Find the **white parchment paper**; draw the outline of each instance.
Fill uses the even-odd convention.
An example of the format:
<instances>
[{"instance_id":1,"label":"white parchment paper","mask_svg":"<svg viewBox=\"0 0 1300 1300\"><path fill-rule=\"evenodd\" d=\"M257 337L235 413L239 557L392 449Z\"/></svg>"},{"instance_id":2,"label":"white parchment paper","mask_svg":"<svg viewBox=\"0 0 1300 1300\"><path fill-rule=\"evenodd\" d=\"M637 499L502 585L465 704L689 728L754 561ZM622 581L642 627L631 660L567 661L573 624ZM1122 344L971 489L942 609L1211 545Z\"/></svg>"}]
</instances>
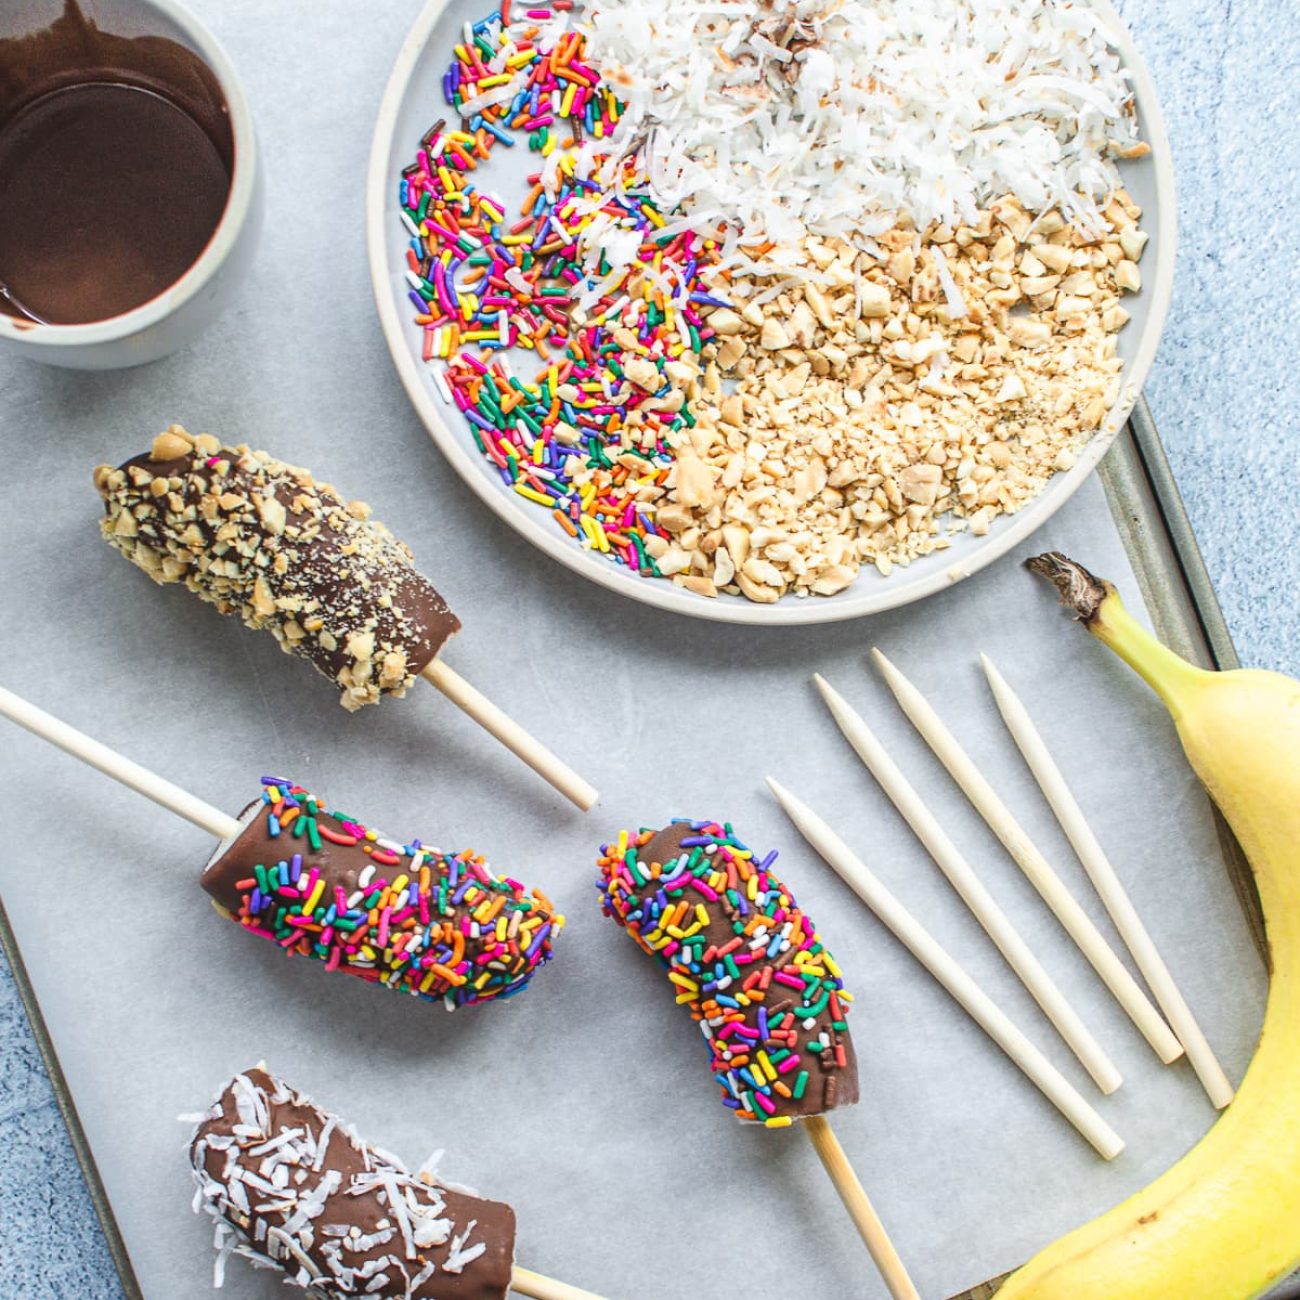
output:
<instances>
[{"instance_id":1,"label":"white parchment paper","mask_svg":"<svg viewBox=\"0 0 1300 1300\"><path fill-rule=\"evenodd\" d=\"M252 281L231 313L190 351L140 371L87 376L0 361L6 470L0 485L0 681L232 813L255 795L261 771L291 776L392 834L486 852L497 867L550 890L570 916L556 960L521 998L452 1015L285 958L217 917L195 883L212 843L200 832L15 729L2 732L0 887L134 1265L150 1300L209 1294L209 1226L191 1215L181 1112L200 1109L227 1075L260 1059L411 1162L445 1146L444 1174L517 1205L520 1262L617 1300L806 1296L846 1300L885 1294L811 1150L799 1135L742 1128L719 1106L698 1035L656 970L596 908L594 852L616 830L682 815L728 817L757 846L782 848L782 867L847 972L865 1099L834 1124L925 1297L940 1297L998 1272L1150 1179L1210 1125L1214 1114L1186 1064L1163 1068L867 669L866 650L877 643L926 691L1108 935L1114 934L999 721L974 657L988 651L1031 709L1232 1078L1240 1078L1257 1033L1266 981L1222 862L1208 806L1153 695L1056 609L1054 595L1010 559L925 605L857 624L754 633L655 613L561 571L502 525L452 477L405 403L374 322L363 258L361 188L372 111L413 6L396 0L356 7L193 0L230 48L256 111L270 180L268 230ZM602 787L600 807L580 815L428 687L350 718L322 678L178 590L160 590L98 542L91 468L136 453L170 420L268 448L365 499L408 542L466 624L446 658ZM793 833L761 784L770 771L820 810L1129 1141L1114 1164L1103 1163ZM1098 1094L838 734L806 680L818 669L868 717L1126 1076L1113 1098ZM1099 484L1091 482L1030 548L1061 547L1138 595ZM234 1300L282 1295L277 1279L233 1263L225 1292Z\"/></svg>"}]
</instances>

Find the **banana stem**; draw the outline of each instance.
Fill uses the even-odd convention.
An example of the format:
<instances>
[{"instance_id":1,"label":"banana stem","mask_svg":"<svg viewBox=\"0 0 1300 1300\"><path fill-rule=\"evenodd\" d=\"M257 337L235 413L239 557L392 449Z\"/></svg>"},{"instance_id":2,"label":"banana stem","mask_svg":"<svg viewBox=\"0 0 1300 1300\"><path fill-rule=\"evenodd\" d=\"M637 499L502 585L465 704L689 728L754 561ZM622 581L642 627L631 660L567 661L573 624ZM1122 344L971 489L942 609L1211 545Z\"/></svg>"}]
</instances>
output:
<instances>
[{"instance_id":1,"label":"banana stem","mask_svg":"<svg viewBox=\"0 0 1300 1300\"><path fill-rule=\"evenodd\" d=\"M1058 552L1051 552L1026 560L1026 568L1054 583L1060 594L1062 603L1071 609L1090 632L1115 652L1152 687L1176 717L1188 691L1200 685L1213 675L1190 663L1161 643L1128 612L1112 584L1093 575L1081 565Z\"/></svg>"}]
</instances>

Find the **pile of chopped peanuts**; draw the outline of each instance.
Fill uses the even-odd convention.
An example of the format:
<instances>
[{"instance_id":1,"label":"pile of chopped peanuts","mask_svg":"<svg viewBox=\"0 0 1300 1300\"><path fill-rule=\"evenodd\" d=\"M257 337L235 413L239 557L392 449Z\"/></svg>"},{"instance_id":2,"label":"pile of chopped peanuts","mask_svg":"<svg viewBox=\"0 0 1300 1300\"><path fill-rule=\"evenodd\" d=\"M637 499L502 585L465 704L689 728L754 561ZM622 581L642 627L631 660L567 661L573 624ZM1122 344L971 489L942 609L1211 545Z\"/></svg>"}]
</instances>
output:
<instances>
[{"instance_id":1,"label":"pile of chopped peanuts","mask_svg":"<svg viewBox=\"0 0 1300 1300\"><path fill-rule=\"evenodd\" d=\"M730 303L707 318L717 335L701 370L681 365L674 376L697 421L676 436L676 462L665 484L642 493L660 532L645 545L672 581L708 597L724 591L769 604L786 595L832 595L851 584L865 563L881 572L950 545L950 535L965 528L982 535L997 515L1016 511L1039 492L1054 473L1068 469L1119 399L1122 374L1116 338L1129 317L1120 299L1142 285L1138 263L1146 242L1137 204L1121 189L1106 207L1106 231L1089 239L1054 211L1032 216L1011 197L994 203L970 226L896 227L859 247L836 238L807 238L802 271L782 280L730 279L712 290Z\"/></svg>"}]
</instances>

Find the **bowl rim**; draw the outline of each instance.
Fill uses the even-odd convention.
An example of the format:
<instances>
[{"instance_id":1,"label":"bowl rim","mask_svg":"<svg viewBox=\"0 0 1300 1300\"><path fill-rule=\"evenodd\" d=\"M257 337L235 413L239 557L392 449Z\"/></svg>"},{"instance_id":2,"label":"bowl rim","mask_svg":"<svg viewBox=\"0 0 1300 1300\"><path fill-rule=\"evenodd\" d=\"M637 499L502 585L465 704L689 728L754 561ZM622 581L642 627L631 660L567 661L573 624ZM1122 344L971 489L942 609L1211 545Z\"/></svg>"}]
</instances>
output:
<instances>
[{"instance_id":1,"label":"bowl rim","mask_svg":"<svg viewBox=\"0 0 1300 1300\"><path fill-rule=\"evenodd\" d=\"M80 347L124 340L148 330L168 318L203 289L225 261L247 219L253 200L258 159L251 112L233 64L218 40L201 21L175 0L134 0L143 9L160 13L176 26L215 75L229 111L233 141L233 169L225 209L199 257L178 280L139 306L99 321L73 324L34 322L0 313L0 340L11 339L29 347Z\"/></svg>"},{"instance_id":2,"label":"bowl rim","mask_svg":"<svg viewBox=\"0 0 1300 1300\"><path fill-rule=\"evenodd\" d=\"M403 41L382 96L372 136L366 191L366 242L371 281L381 328L402 384L428 433L460 477L499 518L553 559L587 579L642 603L691 617L750 626L804 625L849 620L907 605L953 586L1003 557L1053 516L1090 476L1127 421L1153 365L1172 301L1177 236L1175 176L1165 121L1153 81L1127 27L1109 0L1087 0L1106 27L1130 77L1155 173L1157 254L1153 273L1143 286L1150 308L1132 360L1126 365L1119 399L1071 469L1058 475L1016 514L1002 517L989 535L951 565L907 582L907 568L897 568L882 584L854 593L857 582L835 597L785 597L767 606L739 597L703 597L665 581L647 580L578 545L561 532L546 527L546 516L525 514L497 481L485 475L468 439L451 427L427 386L406 340L397 296L388 283L386 205L393 178L386 173L399 111L418 62L451 0L427 0Z\"/></svg>"}]
</instances>

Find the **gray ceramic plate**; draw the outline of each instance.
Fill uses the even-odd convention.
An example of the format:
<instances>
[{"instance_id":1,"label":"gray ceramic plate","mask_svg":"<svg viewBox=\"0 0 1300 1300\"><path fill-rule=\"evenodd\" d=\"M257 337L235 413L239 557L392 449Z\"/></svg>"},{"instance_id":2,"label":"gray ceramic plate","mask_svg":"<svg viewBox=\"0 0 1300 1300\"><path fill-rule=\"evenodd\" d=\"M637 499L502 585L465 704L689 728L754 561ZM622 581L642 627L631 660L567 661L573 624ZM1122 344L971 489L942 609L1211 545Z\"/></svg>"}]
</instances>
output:
<instances>
[{"instance_id":1,"label":"gray ceramic plate","mask_svg":"<svg viewBox=\"0 0 1300 1300\"><path fill-rule=\"evenodd\" d=\"M1153 148L1145 159L1125 165L1125 183L1144 211L1144 226L1152 236L1143 260L1144 288L1125 301L1133 319L1122 333L1119 351L1126 364L1123 397L1070 471L1056 475L1038 497L1015 515L999 517L984 537L958 533L949 549L922 558L884 578L868 567L848 589L833 597L785 598L773 605L757 605L741 597L705 598L661 580L643 578L563 535L548 514L507 488L490 462L478 452L461 417L437 393L430 365L420 360L421 332L411 323L405 257L408 241L398 216L397 180L422 136L445 109L440 81L464 22L481 19L492 8L491 0L429 0L403 43L383 97L373 137L367 189L367 234L370 268L381 324L403 385L434 440L460 476L499 516L554 559L600 584L654 606L697 617L747 624L799 624L849 619L910 603L946 588L999 558L1049 519L1091 473L1126 420L1151 367L1168 310L1173 278L1176 222L1173 172L1166 130L1152 82L1126 28L1107 0L1091 1L1114 32L1124 61L1132 73L1142 136ZM509 200L513 187L494 170L490 180Z\"/></svg>"}]
</instances>

